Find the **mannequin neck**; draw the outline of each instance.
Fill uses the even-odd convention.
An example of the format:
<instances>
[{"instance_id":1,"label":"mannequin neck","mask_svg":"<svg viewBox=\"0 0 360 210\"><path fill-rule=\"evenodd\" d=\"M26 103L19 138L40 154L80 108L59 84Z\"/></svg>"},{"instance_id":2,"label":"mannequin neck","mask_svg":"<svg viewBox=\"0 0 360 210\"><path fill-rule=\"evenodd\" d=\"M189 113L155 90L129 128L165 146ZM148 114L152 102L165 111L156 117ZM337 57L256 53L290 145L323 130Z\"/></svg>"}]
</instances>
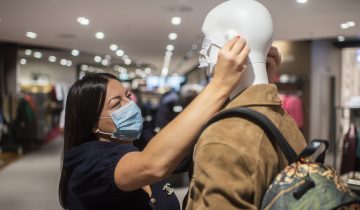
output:
<instances>
[{"instance_id":1,"label":"mannequin neck","mask_svg":"<svg viewBox=\"0 0 360 210\"><path fill-rule=\"evenodd\" d=\"M247 88L254 85L263 84L269 84L268 79L266 65L265 63L250 63L244 73L238 85L235 89L231 94L230 97L230 101L242 92Z\"/></svg>"}]
</instances>

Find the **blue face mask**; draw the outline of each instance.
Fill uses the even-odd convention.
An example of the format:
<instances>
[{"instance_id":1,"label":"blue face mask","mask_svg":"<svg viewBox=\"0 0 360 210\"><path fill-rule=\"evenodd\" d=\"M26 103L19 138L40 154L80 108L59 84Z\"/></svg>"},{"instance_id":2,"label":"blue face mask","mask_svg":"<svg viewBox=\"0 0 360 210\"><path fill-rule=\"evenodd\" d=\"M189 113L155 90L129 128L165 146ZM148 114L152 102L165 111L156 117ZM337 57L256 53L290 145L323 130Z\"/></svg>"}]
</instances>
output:
<instances>
[{"instance_id":1,"label":"blue face mask","mask_svg":"<svg viewBox=\"0 0 360 210\"><path fill-rule=\"evenodd\" d=\"M100 133L107 134L111 135L112 138L114 138L127 141L131 141L135 140L139 138L141 134L143 126L143 121L141 113L141 111L134 101L130 101L130 102L112 112L109 117L99 118L102 119L111 118L113 121L116 127L116 131L112 133L98 132Z\"/></svg>"}]
</instances>

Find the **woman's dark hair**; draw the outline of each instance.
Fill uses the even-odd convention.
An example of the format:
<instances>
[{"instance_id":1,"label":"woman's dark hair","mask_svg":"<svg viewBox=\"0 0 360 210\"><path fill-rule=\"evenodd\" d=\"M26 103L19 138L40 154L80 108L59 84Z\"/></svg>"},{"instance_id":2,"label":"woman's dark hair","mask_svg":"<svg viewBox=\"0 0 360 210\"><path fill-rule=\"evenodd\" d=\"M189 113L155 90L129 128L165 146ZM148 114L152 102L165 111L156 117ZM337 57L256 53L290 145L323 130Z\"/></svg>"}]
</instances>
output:
<instances>
[{"instance_id":1,"label":"woman's dark hair","mask_svg":"<svg viewBox=\"0 0 360 210\"><path fill-rule=\"evenodd\" d=\"M104 105L108 82L111 79L117 79L114 75L105 73L96 74L92 73L85 76L81 79L77 80L71 87L68 94L66 102L65 115L64 142L64 147L62 157L62 162L64 159L64 154L70 149L86 142L96 140L96 136L93 132L93 130L96 126L100 115ZM71 171L67 170L63 164L59 186L59 198L61 206L66 209L68 208L67 197L67 186Z\"/></svg>"}]
</instances>

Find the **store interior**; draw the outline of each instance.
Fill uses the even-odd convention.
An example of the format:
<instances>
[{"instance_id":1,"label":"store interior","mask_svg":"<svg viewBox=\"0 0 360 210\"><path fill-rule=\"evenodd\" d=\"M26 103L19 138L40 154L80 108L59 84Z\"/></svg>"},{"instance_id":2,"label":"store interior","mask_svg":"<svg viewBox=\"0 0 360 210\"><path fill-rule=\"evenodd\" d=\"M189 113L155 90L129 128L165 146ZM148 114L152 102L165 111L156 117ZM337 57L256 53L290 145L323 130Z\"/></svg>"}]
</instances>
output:
<instances>
[{"instance_id":1,"label":"store interior","mask_svg":"<svg viewBox=\"0 0 360 210\"><path fill-rule=\"evenodd\" d=\"M175 118L208 83L210 79L204 69L199 68L199 53L204 37L201 30L202 23L208 11L223 1L187 0L159 1L117 0L98 1L94 0L59 1L21 0L0 0L0 207L6 204L8 209L21 209L26 206L30 209L61 209L57 199L57 187L60 170L64 122L64 114L67 92L73 83L87 74L105 72L113 74L121 80L124 86L130 89L136 97L136 101L142 111L144 127L158 131ZM272 13L275 34L273 46L277 47L281 54L282 60L275 82L283 103L283 107L294 119L306 139L324 139L330 142L326 163L336 169L343 179L360 179L360 123L360 1L354 0L279 0L273 1L259 0ZM182 193L190 181L184 173L171 178L172 184ZM30 170L36 170L29 173L34 175L35 184L28 183L26 193L22 192L19 179ZM28 197L30 193L51 196L45 203L31 201ZM48 177L53 176L49 183L45 181L42 185L55 185L41 188L43 177ZM47 176L45 168L39 169L41 165L52 168ZM40 158L45 155L51 162ZM18 188L12 191L9 195L9 188Z\"/></svg>"}]
</instances>

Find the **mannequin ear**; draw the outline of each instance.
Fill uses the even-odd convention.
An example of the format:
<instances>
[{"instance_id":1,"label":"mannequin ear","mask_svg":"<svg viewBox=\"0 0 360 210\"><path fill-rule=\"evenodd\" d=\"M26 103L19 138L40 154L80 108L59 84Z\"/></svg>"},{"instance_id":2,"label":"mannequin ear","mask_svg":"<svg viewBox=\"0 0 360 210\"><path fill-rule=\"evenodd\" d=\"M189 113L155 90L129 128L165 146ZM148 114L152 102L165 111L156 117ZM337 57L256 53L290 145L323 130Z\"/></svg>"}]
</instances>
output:
<instances>
[{"instance_id":1,"label":"mannequin ear","mask_svg":"<svg viewBox=\"0 0 360 210\"><path fill-rule=\"evenodd\" d=\"M234 37L239 35L237 31L231 29L227 30L227 31L225 35L226 41L230 40L230 39L234 38Z\"/></svg>"}]
</instances>

